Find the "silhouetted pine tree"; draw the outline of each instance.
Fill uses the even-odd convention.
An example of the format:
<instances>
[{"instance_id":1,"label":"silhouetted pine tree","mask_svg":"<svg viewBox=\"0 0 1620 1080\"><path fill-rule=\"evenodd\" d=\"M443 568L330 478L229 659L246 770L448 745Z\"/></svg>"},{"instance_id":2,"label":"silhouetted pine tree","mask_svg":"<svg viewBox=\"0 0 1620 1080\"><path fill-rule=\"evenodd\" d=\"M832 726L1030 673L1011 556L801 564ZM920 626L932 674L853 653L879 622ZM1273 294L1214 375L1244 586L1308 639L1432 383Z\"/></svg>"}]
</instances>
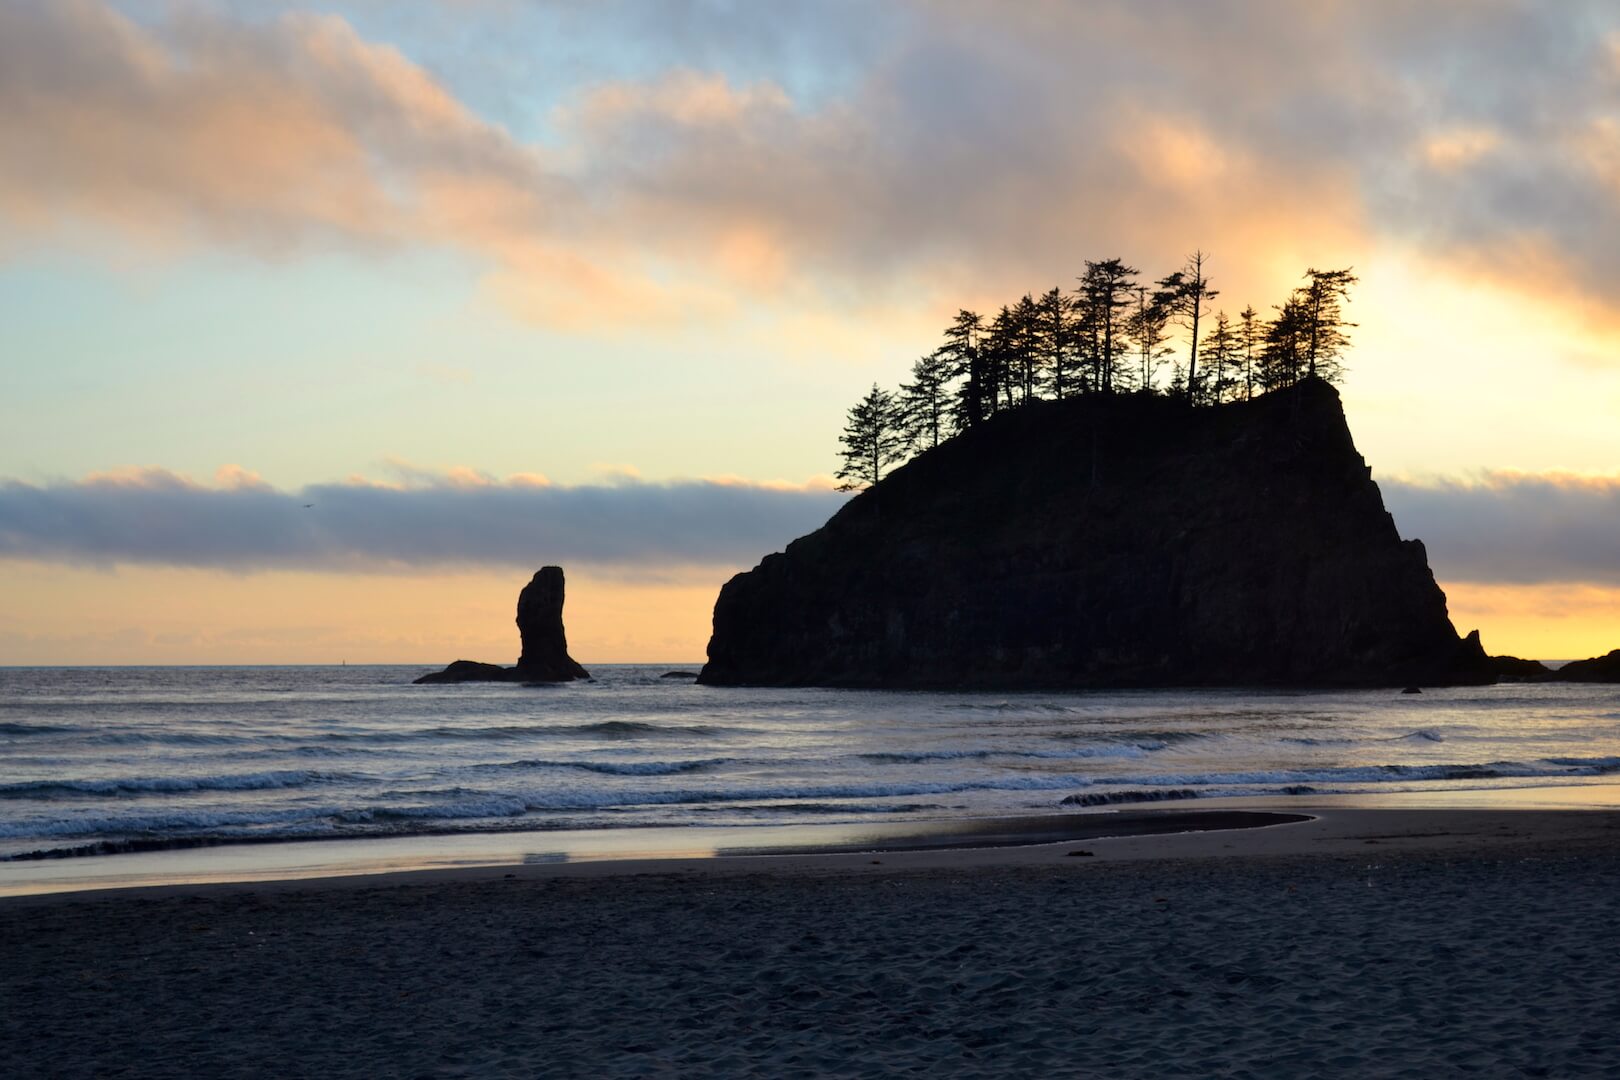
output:
<instances>
[{"instance_id":1,"label":"silhouetted pine tree","mask_svg":"<svg viewBox=\"0 0 1620 1080\"><path fill-rule=\"evenodd\" d=\"M927 449L1005 409L1026 405L1047 390L1060 399L1090 392L1113 393L1135 385L1151 394L1158 369L1172 352L1167 331L1172 321L1187 329L1186 360L1173 359L1168 393L1196 405L1252 398L1257 387L1267 391L1294 385L1308 376L1338 381L1352 324L1342 310L1357 279L1351 268L1323 271L1312 268L1268 323L1247 305L1235 323L1219 310L1209 327L1209 302L1219 295L1206 276L1207 255L1195 250L1183 268L1157 281L1155 291L1135 283L1136 270L1117 258L1087 263L1073 295L1055 287L1037 299L1030 294L1002 308L988 325L979 314L962 309L944 333L945 343L913 364L912 381L901 385L898 397L876 387L852 409L841 441L844 464L837 474L844 490L878 483L886 469L918 448Z\"/></svg>"},{"instance_id":2,"label":"silhouetted pine tree","mask_svg":"<svg viewBox=\"0 0 1620 1080\"><path fill-rule=\"evenodd\" d=\"M937 352L948 362L953 376L963 379L956 402L957 426L965 430L982 421L986 417L984 381L979 343L984 331L982 316L962 308L944 334L945 342Z\"/></svg>"},{"instance_id":3,"label":"silhouetted pine tree","mask_svg":"<svg viewBox=\"0 0 1620 1080\"><path fill-rule=\"evenodd\" d=\"M852 490L873 485L881 480L884 470L906 457L907 441L902 412L893 395L874 384L869 394L849 410L846 426L841 437L843 464L836 474L840 490Z\"/></svg>"},{"instance_id":4,"label":"silhouetted pine tree","mask_svg":"<svg viewBox=\"0 0 1620 1080\"><path fill-rule=\"evenodd\" d=\"M1037 305L1037 338L1047 372L1047 382L1056 398L1062 400L1072 388L1070 384L1075 330L1071 303L1059 287L1053 287L1040 298Z\"/></svg>"},{"instance_id":5,"label":"silhouetted pine tree","mask_svg":"<svg viewBox=\"0 0 1620 1080\"><path fill-rule=\"evenodd\" d=\"M1160 290L1172 312L1189 331L1189 350L1184 391L1191 402L1199 384L1197 365L1200 320L1204 304L1219 295L1219 291L1210 288L1204 269L1208 257L1200 250L1195 250L1182 269L1159 281Z\"/></svg>"},{"instance_id":6,"label":"silhouetted pine tree","mask_svg":"<svg viewBox=\"0 0 1620 1080\"><path fill-rule=\"evenodd\" d=\"M992 317L987 317L978 340L980 394L984 417L989 418L999 411L1001 406L1000 396L1002 384L1000 375L1004 362L1004 344L1002 340L1006 327L1004 315L1006 309L1005 305Z\"/></svg>"},{"instance_id":7,"label":"silhouetted pine tree","mask_svg":"<svg viewBox=\"0 0 1620 1080\"><path fill-rule=\"evenodd\" d=\"M1128 342L1124 327L1124 310L1130 306L1137 270L1127 265L1118 257L1098 262L1087 260L1081 290L1086 297L1088 309L1095 323L1097 351L1096 362L1097 386L1103 393L1112 393L1116 387L1117 361L1124 355Z\"/></svg>"},{"instance_id":8,"label":"silhouetted pine tree","mask_svg":"<svg viewBox=\"0 0 1620 1080\"><path fill-rule=\"evenodd\" d=\"M1241 354L1238 347L1237 337L1224 311L1217 311L1213 326L1206 334L1204 340L1204 351L1210 391L1206 400L1212 404L1219 404L1227 400L1227 389L1235 382L1234 378L1241 370Z\"/></svg>"},{"instance_id":9,"label":"silhouetted pine tree","mask_svg":"<svg viewBox=\"0 0 1620 1080\"><path fill-rule=\"evenodd\" d=\"M1250 304L1240 313L1237 331L1238 345L1242 355L1242 383L1244 400L1252 400L1258 372L1256 365L1257 355L1263 344L1266 325Z\"/></svg>"},{"instance_id":10,"label":"silhouetted pine tree","mask_svg":"<svg viewBox=\"0 0 1620 1080\"><path fill-rule=\"evenodd\" d=\"M1305 342L1307 335L1303 308L1296 295L1275 309L1278 313L1266 329L1261 365L1262 378L1266 389L1270 390L1295 385L1305 369Z\"/></svg>"},{"instance_id":11,"label":"silhouetted pine tree","mask_svg":"<svg viewBox=\"0 0 1620 1080\"><path fill-rule=\"evenodd\" d=\"M953 377L953 365L940 349L919 358L913 365L911 382L901 384L899 401L903 425L909 444L921 449L933 448L952 433L952 417L950 383Z\"/></svg>"},{"instance_id":12,"label":"silhouetted pine tree","mask_svg":"<svg viewBox=\"0 0 1620 1080\"><path fill-rule=\"evenodd\" d=\"M1135 344L1140 365L1139 378L1139 389L1149 392L1154 392L1154 374L1170 351L1166 344L1167 339L1166 328L1171 313L1158 293L1150 294L1146 286L1137 286L1134 290L1136 297L1136 305L1130 316L1128 327L1130 336Z\"/></svg>"},{"instance_id":13,"label":"silhouetted pine tree","mask_svg":"<svg viewBox=\"0 0 1620 1080\"><path fill-rule=\"evenodd\" d=\"M1076 369L1079 379L1078 391L1082 394L1094 392L1100 387L1101 377L1102 336L1099 319L1082 280L1081 285L1074 292L1071 301L1076 348Z\"/></svg>"},{"instance_id":14,"label":"silhouetted pine tree","mask_svg":"<svg viewBox=\"0 0 1620 1080\"><path fill-rule=\"evenodd\" d=\"M1038 372L1044 355L1040 345L1040 311L1031 294L1026 293L1012 310L1012 322L1011 359L1018 382L1020 402L1027 403L1036 396L1039 383Z\"/></svg>"},{"instance_id":15,"label":"silhouetted pine tree","mask_svg":"<svg viewBox=\"0 0 1620 1080\"><path fill-rule=\"evenodd\" d=\"M1296 291L1301 307L1305 340L1306 375L1336 381L1342 377L1340 358L1349 341L1345 330L1357 325L1344 320L1341 304L1348 301L1349 287L1358 281L1351 268L1323 271L1312 268L1307 270L1307 284Z\"/></svg>"},{"instance_id":16,"label":"silhouetted pine tree","mask_svg":"<svg viewBox=\"0 0 1620 1080\"><path fill-rule=\"evenodd\" d=\"M1017 343L1017 324L1012 309L1003 305L987 329L981 343L982 364L988 405L987 412L992 414L1013 406L1016 381L1014 373Z\"/></svg>"}]
</instances>

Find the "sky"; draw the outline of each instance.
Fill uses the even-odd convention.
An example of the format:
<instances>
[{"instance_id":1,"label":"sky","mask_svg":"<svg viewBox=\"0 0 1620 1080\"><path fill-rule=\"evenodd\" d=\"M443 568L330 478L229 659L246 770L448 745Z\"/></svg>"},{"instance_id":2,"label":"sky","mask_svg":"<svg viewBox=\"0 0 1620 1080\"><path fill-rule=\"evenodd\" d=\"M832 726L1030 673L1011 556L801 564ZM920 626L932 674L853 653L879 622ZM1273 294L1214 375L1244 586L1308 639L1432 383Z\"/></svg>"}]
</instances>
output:
<instances>
[{"instance_id":1,"label":"sky","mask_svg":"<svg viewBox=\"0 0 1620 1080\"><path fill-rule=\"evenodd\" d=\"M1156 279L1202 248L1227 311L1280 304L1309 267L1355 267L1353 346L1341 391L1352 429L1403 535L1423 539L1459 630L1480 629L1490 652L1569 659L1620 647L1620 15L1612 2L1517 0L1099 0L807 2L424 0L410 1L0 0L0 663L402 663L515 659L515 594L540 564L566 567L571 651L583 662L699 662L722 582L825 520L846 498L831 488L844 412L872 383L897 385L961 306L983 310L1075 279L1087 260L1119 256Z\"/></svg>"}]
</instances>

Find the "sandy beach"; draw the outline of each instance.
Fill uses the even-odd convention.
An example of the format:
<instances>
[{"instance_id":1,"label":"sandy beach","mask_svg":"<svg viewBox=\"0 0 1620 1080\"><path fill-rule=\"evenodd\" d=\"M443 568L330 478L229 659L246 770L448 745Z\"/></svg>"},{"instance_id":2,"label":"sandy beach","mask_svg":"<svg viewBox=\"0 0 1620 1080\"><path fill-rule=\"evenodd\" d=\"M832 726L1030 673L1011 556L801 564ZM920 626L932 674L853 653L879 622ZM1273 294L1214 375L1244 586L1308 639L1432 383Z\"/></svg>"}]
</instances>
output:
<instances>
[{"instance_id":1,"label":"sandy beach","mask_svg":"<svg viewBox=\"0 0 1620 1080\"><path fill-rule=\"evenodd\" d=\"M1006 848L517 866L403 875L14 897L0 902L0 1076L1032 1076L1613 1076L1620 1067L1620 969L1612 962L1620 917L1620 814L1611 811L1393 810L1326 808L1302 825Z\"/></svg>"}]
</instances>

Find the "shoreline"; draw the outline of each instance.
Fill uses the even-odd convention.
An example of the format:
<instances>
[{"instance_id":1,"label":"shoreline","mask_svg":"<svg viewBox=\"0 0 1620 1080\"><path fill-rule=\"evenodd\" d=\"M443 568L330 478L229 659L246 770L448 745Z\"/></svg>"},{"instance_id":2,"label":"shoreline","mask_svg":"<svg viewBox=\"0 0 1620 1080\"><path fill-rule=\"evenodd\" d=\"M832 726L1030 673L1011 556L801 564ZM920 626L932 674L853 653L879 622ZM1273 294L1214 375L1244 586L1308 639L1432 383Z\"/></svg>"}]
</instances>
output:
<instances>
[{"instance_id":1,"label":"shoreline","mask_svg":"<svg viewBox=\"0 0 1620 1080\"><path fill-rule=\"evenodd\" d=\"M1620 851L1620 810L1605 801L1582 807L1501 806L1389 805L1398 795L1210 799L1197 806L1128 807L1031 816L839 825L590 830L570 833L541 831L248 845L0 864L0 909L61 902L232 893L320 891L488 881L642 877L650 875L717 877L757 874L860 874L947 870L978 871L1058 864L1348 855L1376 846L1379 856L1410 852L1497 853L1538 846ZM569 840L597 844L592 849L569 851ZM267 866L265 853L283 857Z\"/></svg>"}]
</instances>

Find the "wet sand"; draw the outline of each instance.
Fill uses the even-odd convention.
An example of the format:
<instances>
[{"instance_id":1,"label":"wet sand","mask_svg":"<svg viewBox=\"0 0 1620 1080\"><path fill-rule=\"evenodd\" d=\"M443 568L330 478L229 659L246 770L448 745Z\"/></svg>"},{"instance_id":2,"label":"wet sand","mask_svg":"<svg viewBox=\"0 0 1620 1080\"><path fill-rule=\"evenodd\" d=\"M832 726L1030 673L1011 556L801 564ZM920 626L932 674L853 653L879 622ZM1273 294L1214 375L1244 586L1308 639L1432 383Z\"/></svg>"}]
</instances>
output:
<instances>
[{"instance_id":1,"label":"wet sand","mask_svg":"<svg viewBox=\"0 0 1620 1080\"><path fill-rule=\"evenodd\" d=\"M1305 823L1237 831L1101 839L1012 848L487 867L420 874L16 897L0 903L0 1076L1034 1076L1612 1076L1620 1066L1620 814L1603 811L1410 811L1331 808Z\"/></svg>"}]
</instances>

